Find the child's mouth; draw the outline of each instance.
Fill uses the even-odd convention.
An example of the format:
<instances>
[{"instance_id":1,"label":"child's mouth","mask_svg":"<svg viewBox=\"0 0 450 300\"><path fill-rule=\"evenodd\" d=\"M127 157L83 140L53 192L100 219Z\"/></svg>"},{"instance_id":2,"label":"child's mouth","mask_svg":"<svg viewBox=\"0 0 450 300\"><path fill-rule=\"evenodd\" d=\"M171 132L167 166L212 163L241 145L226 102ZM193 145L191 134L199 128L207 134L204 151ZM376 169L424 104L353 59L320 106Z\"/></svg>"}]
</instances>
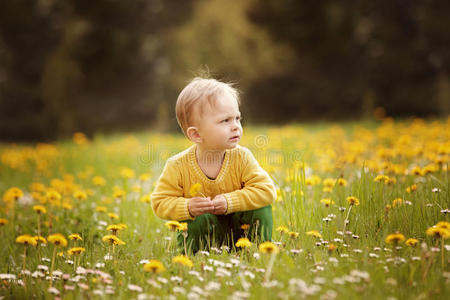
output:
<instances>
[{"instance_id":1,"label":"child's mouth","mask_svg":"<svg viewBox=\"0 0 450 300\"><path fill-rule=\"evenodd\" d=\"M232 141L237 141L241 138L238 136L234 136L229 139Z\"/></svg>"}]
</instances>

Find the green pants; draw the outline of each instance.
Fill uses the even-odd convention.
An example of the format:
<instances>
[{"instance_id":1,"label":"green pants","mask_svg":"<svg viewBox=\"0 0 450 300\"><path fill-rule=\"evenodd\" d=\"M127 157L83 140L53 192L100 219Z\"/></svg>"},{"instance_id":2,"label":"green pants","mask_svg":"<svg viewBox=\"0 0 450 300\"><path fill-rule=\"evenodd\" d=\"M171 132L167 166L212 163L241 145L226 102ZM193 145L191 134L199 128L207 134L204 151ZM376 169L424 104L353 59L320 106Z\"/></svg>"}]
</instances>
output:
<instances>
[{"instance_id":1,"label":"green pants","mask_svg":"<svg viewBox=\"0 0 450 300\"><path fill-rule=\"evenodd\" d=\"M186 246L188 253L195 253L202 249L209 250L213 246L218 247L225 245L231 248L239 238L246 236L251 240L255 242L271 240L273 223L272 216L272 206L268 205L259 209L249 211L237 212L226 215L205 214L198 216L193 220L183 221L188 223L188 228L186 240ZM178 248L184 253L184 242L185 238L181 232L177 232L177 238ZM240 227L245 224L251 225L246 231Z\"/></svg>"}]
</instances>

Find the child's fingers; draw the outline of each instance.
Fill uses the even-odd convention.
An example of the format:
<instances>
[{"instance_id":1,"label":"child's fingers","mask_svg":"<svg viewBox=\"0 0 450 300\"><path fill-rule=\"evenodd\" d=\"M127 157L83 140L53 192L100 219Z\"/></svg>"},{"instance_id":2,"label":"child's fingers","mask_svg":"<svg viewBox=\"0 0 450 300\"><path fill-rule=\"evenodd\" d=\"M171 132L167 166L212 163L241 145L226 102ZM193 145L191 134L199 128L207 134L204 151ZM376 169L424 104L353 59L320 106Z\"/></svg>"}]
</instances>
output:
<instances>
[{"instance_id":1,"label":"child's fingers","mask_svg":"<svg viewBox=\"0 0 450 300\"><path fill-rule=\"evenodd\" d=\"M194 197L190 199L191 203L192 201L197 202L207 202L205 201L209 202L211 201L210 197Z\"/></svg>"},{"instance_id":2,"label":"child's fingers","mask_svg":"<svg viewBox=\"0 0 450 300\"><path fill-rule=\"evenodd\" d=\"M208 206L212 206L210 205L214 206L213 202L208 200L197 200L199 201L191 202L191 205L194 205L199 207Z\"/></svg>"},{"instance_id":3,"label":"child's fingers","mask_svg":"<svg viewBox=\"0 0 450 300\"><path fill-rule=\"evenodd\" d=\"M201 201L203 202L190 203L190 210L194 213L198 215L211 212L214 210L214 204L210 201Z\"/></svg>"}]
</instances>

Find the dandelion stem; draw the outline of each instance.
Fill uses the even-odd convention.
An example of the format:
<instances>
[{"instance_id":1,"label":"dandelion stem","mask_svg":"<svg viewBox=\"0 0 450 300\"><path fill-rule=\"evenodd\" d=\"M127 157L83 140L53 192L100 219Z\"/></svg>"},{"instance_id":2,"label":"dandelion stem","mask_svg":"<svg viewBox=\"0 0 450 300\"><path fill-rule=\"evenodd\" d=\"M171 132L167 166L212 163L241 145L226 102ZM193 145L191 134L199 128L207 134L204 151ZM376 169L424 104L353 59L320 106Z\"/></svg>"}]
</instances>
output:
<instances>
[{"instance_id":1,"label":"dandelion stem","mask_svg":"<svg viewBox=\"0 0 450 300\"><path fill-rule=\"evenodd\" d=\"M40 238L41 234L40 218L40 214L38 212L38 237L39 237L38 239ZM40 246L40 240L39 239L37 245L38 251L38 256L39 260L41 259Z\"/></svg>"},{"instance_id":2,"label":"dandelion stem","mask_svg":"<svg viewBox=\"0 0 450 300\"><path fill-rule=\"evenodd\" d=\"M258 237L258 232L259 220L256 220L255 227L255 235L254 237L257 244L259 242Z\"/></svg>"},{"instance_id":3,"label":"dandelion stem","mask_svg":"<svg viewBox=\"0 0 450 300\"><path fill-rule=\"evenodd\" d=\"M350 207L347 214L346 219L344 221L343 232L345 238L345 232L347 221L349 217L351 210L353 206L354 205L350 205Z\"/></svg>"},{"instance_id":4,"label":"dandelion stem","mask_svg":"<svg viewBox=\"0 0 450 300\"><path fill-rule=\"evenodd\" d=\"M270 278L272 270L276 255L276 253L272 252L270 258L265 275L264 281L267 282Z\"/></svg>"},{"instance_id":5,"label":"dandelion stem","mask_svg":"<svg viewBox=\"0 0 450 300\"><path fill-rule=\"evenodd\" d=\"M441 237L441 259L442 269L444 269L444 237Z\"/></svg>"},{"instance_id":6,"label":"dandelion stem","mask_svg":"<svg viewBox=\"0 0 450 300\"><path fill-rule=\"evenodd\" d=\"M38 215L38 233L37 231L39 238L41 236L40 229L41 231L40 226L40 213L36 214Z\"/></svg>"},{"instance_id":7,"label":"dandelion stem","mask_svg":"<svg viewBox=\"0 0 450 300\"><path fill-rule=\"evenodd\" d=\"M172 237L170 237L168 245L167 251L170 252L171 248Z\"/></svg>"},{"instance_id":8,"label":"dandelion stem","mask_svg":"<svg viewBox=\"0 0 450 300\"><path fill-rule=\"evenodd\" d=\"M52 287L53 279L52 274L54 266L54 262L55 262L57 246L54 246L54 250L53 252L51 266L49 275L50 279L50 287Z\"/></svg>"},{"instance_id":9,"label":"dandelion stem","mask_svg":"<svg viewBox=\"0 0 450 300\"><path fill-rule=\"evenodd\" d=\"M23 266L23 270L25 270L26 266L26 250L27 246L25 244L24 249L24 253Z\"/></svg>"}]
</instances>

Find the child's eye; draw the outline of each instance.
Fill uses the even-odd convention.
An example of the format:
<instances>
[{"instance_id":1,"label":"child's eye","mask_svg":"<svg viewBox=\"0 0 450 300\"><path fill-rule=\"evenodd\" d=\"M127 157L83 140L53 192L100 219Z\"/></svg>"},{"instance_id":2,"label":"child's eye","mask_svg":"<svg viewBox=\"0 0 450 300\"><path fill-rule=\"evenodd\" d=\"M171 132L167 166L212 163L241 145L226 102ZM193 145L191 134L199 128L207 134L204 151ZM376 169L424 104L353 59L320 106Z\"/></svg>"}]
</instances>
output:
<instances>
[{"instance_id":1,"label":"child's eye","mask_svg":"<svg viewBox=\"0 0 450 300\"><path fill-rule=\"evenodd\" d=\"M229 118L222 120L222 122L228 122L229 120Z\"/></svg>"}]
</instances>

